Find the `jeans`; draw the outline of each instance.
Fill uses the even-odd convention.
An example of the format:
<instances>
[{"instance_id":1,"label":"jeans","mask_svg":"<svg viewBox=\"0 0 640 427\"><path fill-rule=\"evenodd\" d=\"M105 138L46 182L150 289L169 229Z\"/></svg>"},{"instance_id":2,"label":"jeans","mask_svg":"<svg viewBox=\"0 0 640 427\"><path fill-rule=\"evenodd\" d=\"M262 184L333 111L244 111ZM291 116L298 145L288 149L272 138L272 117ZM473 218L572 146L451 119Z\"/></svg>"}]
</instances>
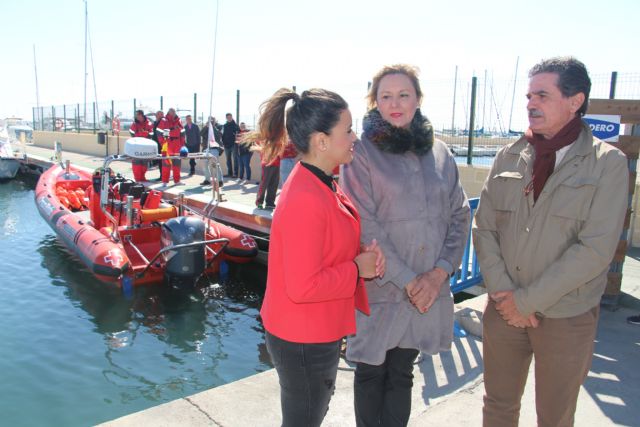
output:
<instances>
[{"instance_id":1,"label":"jeans","mask_svg":"<svg viewBox=\"0 0 640 427\"><path fill-rule=\"evenodd\" d=\"M411 410L411 391L413 384L413 363L420 352L415 349L405 349L397 347L387 351L385 361L380 365L369 365L365 363L357 363L354 379L354 396L356 423L358 427L383 426L387 427L406 426L408 422Z\"/></svg>"},{"instance_id":2,"label":"jeans","mask_svg":"<svg viewBox=\"0 0 640 427\"><path fill-rule=\"evenodd\" d=\"M226 158L227 174L233 176L237 176L238 168L238 163L237 146L234 142L234 145L224 146L224 149L226 154Z\"/></svg>"},{"instance_id":3,"label":"jeans","mask_svg":"<svg viewBox=\"0 0 640 427\"><path fill-rule=\"evenodd\" d=\"M219 154L220 150L217 148L211 148L204 150L205 154L207 152L212 154L215 157L211 159L204 159L205 164L204 171L204 178L206 181L210 181L211 175L210 166L215 171L217 175L217 179L219 183L223 181L223 178L221 169L214 166L219 162Z\"/></svg>"},{"instance_id":4,"label":"jeans","mask_svg":"<svg viewBox=\"0 0 640 427\"><path fill-rule=\"evenodd\" d=\"M282 158L280 162L280 186L284 186L287 179L298 160L295 158Z\"/></svg>"},{"instance_id":5,"label":"jeans","mask_svg":"<svg viewBox=\"0 0 640 427\"><path fill-rule=\"evenodd\" d=\"M334 391L340 352L340 340L328 343L308 344L289 342L266 332L266 345L279 377L281 396L282 427L307 427L320 426L328 410L329 402Z\"/></svg>"},{"instance_id":6,"label":"jeans","mask_svg":"<svg viewBox=\"0 0 640 427\"><path fill-rule=\"evenodd\" d=\"M245 169L246 171L246 179L251 181L251 170L250 163L253 152L249 152L247 153L239 154L238 178L243 179L245 175Z\"/></svg>"}]
</instances>

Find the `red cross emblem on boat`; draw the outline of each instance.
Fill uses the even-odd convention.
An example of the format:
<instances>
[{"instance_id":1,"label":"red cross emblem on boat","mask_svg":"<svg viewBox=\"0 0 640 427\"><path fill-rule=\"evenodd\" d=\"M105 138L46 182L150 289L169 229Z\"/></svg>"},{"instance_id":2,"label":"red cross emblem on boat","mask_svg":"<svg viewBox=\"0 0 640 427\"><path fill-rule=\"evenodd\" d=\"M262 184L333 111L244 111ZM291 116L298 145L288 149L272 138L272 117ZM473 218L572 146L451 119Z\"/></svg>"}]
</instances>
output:
<instances>
[{"instance_id":1,"label":"red cross emblem on boat","mask_svg":"<svg viewBox=\"0 0 640 427\"><path fill-rule=\"evenodd\" d=\"M254 239L253 239L249 236L245 234L244 234L240 242L244 246L246 246L250 248L254 248L256 247L256 243Z\"/></svg>"},{"instance_id":2,"label":"red cross emblem on boat","mask_svg":"<svg viewBox=\"0 0 640 427\"><path fill-rule=\"evenodd\" d=\"M108 255L104 257L104 262L107 263L111 264L114 266L116 266L122 263L124 259L120 252L118 251L109 250Z\"/></svg>"}]
</instances>

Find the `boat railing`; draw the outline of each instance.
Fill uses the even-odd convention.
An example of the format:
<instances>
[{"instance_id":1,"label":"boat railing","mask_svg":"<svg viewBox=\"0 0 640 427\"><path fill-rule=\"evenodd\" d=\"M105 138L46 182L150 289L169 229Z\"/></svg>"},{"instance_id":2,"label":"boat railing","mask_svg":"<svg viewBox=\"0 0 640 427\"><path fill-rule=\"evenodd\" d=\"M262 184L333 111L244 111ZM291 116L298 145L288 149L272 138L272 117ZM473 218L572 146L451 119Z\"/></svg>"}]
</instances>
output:
<instances>
[{"instance_id":1,"label":"boat railing","mask_svg":"<svg viewBox=\"0 0 640 427\"><path fill-rule=\"evenodd\" d=\"M204 216L209 218L213 212L222 200L220 189L217 178L217 171L220 167L218 157L208 152L201 153L190 153L186 156L172 155L167 156L159 155L139 157L134 157L123 154L110 155L105 158L102 170L100 186L100 207L102 212L111 224L113 224L111 236L117 241L119 241L119 230L118 232L119 221L111 214L107 208L109 204L109 191L111 175L111 171L110 164L116 161L129 162L136 160L154 161L173 160L207 159L207 166L213 173L212 197L204 209Z\"/></svg>"},{"instance_id":2,"label":"boat railing","mask_svg":"<svg viewBox=\"0 0 640 427\"><path fill-rule=\"evenodd\" d=\"M160 249L150 261L140 252L138 248L134 246L132 242L128 240L128 243L133 246L146 264L145 268L140 272L136 274L136 278L138 279L142 277L161 255L169 251L182 249L190 247L222 243L222 249L229 244L229 239L225 238L219 238L217 239L211 239L188 243L174 245L170 245ZM209 261L209 265L216 257L220 253L215 251L208 246L204 247L214 254L213 258Z\"/></svg>"}]
</instances>

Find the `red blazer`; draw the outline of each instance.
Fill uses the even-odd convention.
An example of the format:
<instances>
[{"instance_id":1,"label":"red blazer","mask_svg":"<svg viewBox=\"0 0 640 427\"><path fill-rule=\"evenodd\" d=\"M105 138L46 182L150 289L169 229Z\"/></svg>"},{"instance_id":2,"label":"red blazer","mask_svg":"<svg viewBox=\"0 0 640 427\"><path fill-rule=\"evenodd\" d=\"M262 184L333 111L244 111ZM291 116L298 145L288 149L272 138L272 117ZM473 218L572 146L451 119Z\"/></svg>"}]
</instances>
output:
<instances>
[{"instance_id":1,"label":"red blazer","mask_svg":"<svg viewBox=\"0 0 640 427\"><path fill-rule=\"evenodd\" d=\"M369 310L365 286L362 279L358 278L357 268L353 260L360 251L360 218L356 209L338 186L336 193L298 162L294 168L282 191L273 218L270 237L267 286L261 312L265 330L284 340L301 343L321 343L335 341L356 332L355 313L356 308L369 315Z\"/></svg>"}]
</instances>

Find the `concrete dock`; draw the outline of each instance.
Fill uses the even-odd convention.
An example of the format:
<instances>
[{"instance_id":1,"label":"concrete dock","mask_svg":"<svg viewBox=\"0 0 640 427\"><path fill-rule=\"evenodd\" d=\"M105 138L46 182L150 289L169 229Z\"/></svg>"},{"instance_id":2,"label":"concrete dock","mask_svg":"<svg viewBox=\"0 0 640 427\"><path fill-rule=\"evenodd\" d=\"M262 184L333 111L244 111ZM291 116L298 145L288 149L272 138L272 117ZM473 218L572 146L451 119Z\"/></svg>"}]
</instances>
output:
<instances>
[{"instance_id":1,"label":"concrete dock","mask_svg":"<svg viewBox=\"0 0 640 427\"><path fill-rule=\"evenodd\" d=\"M592 368L581 390L575 422L575 426L639 426L638 386L640 382L640 326L627 324L626 317L640 313L640 248L631 248L625 258L620 306L617 311L602 310L599 325ZM483 371L481 331L482 308L487 300L481 295L456 306L456 318L469 333L466 337L455 339L451 351L432 356L421 355L415 366L410 426L480 426L482 418ZM281 421L278 381L275 370L265 372L114 420L101 425L115 427L149 425L160 426L279 426ZM256 229L270 225L270 213L254 209L256 183L242 185L234 180L228 180L223 189L227 201L222 203L216 212L234 211L246 216L245 220ZM353 368L343 360L340 366L335 392L323 426L354 426L353 405ZM536 424L533 369L531 370L522 403L520 426L531 426ZM186 185L168 188L167 193L174 194L183 191L190 200L207 202L209 197L198 184L202 179L201 175L183 179ZM65 152L62 158L69 158L73 163L92 169L103 165L94 157ZM52 150L29 146L28 154L34 162L50 159ZM148 178L156 178L159 172L155 169L147 173ZM128 173L128 165L123 164L121 172ZM160 183L151 183L152 188Z\"/></svg>"},{"instance_id":2,"label":"concrete dock","mask_svg":"<svg viewBox=\"0 0 640 427\"><path fill-rule=\"evenodd\" d=\"M621 307L616 311L602 310L599 325L592 367L580 393L575 426L640 426L640 408L637 404L640 379L640 326L627 324L626 317L640 313L640 249L630 249L625 262ZM476 334L481 334L482 309L487 299L481 295L456 306L456 317L470 334L466 338L455 338L451 351L432 356L422 355L416 363L410 426L482 426L483 367L481 339ZM101 425L112 427L122 427L146 425L163 426L222 426L226 427L279 426L281 421L278 381L274 369L247 378L117 419ZM353 411L353 369L343 359L340 366L335 392L323 425L329 427L355 426ZM522 403L520 426L536 426L534 382L533 368L531 370Z\"/></svg>"}]
</instances>

